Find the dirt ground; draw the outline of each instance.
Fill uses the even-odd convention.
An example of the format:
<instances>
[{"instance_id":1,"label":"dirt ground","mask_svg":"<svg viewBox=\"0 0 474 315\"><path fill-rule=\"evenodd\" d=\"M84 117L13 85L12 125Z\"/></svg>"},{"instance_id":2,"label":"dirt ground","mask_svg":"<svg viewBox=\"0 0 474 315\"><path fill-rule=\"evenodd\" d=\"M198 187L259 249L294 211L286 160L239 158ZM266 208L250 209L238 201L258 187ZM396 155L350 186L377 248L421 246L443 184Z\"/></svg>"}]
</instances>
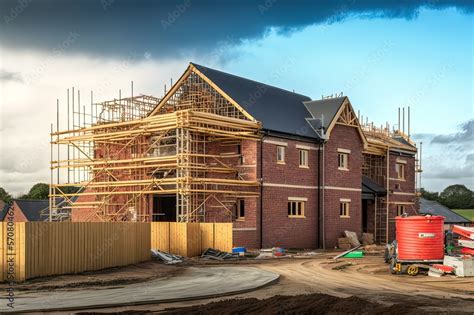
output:
<instances>
[{"instance_id":1,"label":"dirt ground","mask_svg":"<svg viewBox=\"0 0 474 315\"><path fill-rule=\"evenodd\" d=\"M415 305L409 305L402 303L395 304L389 306L377 303L370 302L364 299L354 296L343 298L322 294L312 294L308 295L286 296L276 296L266 299L259 300L255 298L226 300L200 305L183 308L177 308L163 312L169 314L209 315L228 314L360 314L389 315L408 314L417 315L423 312ZM430 311L429 314L445 314L445 312ZM452 312L449 314L471 314L466 312Z\"/></svg>"},{"instance_id":2,"label":"dirt ground","mask_svg":"<svg viewBox=\"0 0 474 315\"><path fill-rule=\"evenodd\" d=\"M167 265L152 261L124 267L110 268L105 270L86 272L74 275L65 275L39 278L29 280L25 282L16 284L15 291L39 291L78 290L86 288L99 288L120 286L128 284L137 283L162 278L169 278L177 275L181 272L185 270L185 266ZM5 283L0 283L0 290L4 291L9 286Z\"/></svg>"},{"instance_id":3,"label":"dirt ground","mask_svg":"<svg viewBox=\"0 0 474 315\"><path fill-rule=\"evenodd\" d=\"M474 314L474 279L449 276L434 278L423 275L413 277L406 275L391 275L381 255L370 255L360 259L345 259L333 260L334 253L321 253L314 256L258 260L251 259L234 262L225 262L205 261L197 259L189 260L184 265L170 266L155 262L145 263L128 267L111 269L104 272L94 272L77 276L65 276L34 280L22 285L32 290L76 290L86 287L114 287L161 277L171 277L178 274L190 265L204 267L217 264L234 265L241 265L245 264L279 273L281 277L278 283L253 292L227 297L186 302L98 309L91 312L183 313L187 314L258 313L268 314L277 313L275 307L286 313L300 313L315 309L317 314L359 313L382 314L408 313L415 314L425 313Z\"/></svg>"}]
</instances>

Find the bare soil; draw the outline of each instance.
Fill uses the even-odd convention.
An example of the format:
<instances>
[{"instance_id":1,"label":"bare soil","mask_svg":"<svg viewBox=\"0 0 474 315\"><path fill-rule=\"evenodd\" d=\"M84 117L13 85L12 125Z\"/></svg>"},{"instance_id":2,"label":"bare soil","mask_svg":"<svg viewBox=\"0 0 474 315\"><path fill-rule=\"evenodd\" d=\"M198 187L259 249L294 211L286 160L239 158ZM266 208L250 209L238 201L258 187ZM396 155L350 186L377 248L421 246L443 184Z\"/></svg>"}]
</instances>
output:
<instances>
[{"instance_id":1,"label":"bare soil","mask_svg":"<svg viewBox=\"0 0 474 315\"><path fill-rule=\"evenodd\" d=\"M300 313L317 314L361 314L365 313L376 314L474 314L474 278L457 278L453 276L434 278L423 275L413 277L406 275L391 275L380 254L368 255L361 259L331 259L336 253L321 253L314 256L297 256L301 258L255 259L247 259L236 261L210 261L198 259L186 260L185 264L168 266L158 262L149 262L127 267L109 269L104 271L37 279L18 286L18 289L37 290L79 290L85 287L97 289L146 281L163 277L172 277L184 271L189 266L205 267L215 265L248 265L276 272L282 275L278 283L255 291L233 296L173 303L121 307L91 310L86 313L97 312L153 313L216 314L260 313L265 314L296 314Z\"/></svg>"},{"instance_id":2,"label":"bare soil","mask_svg":"<svg viewBox=\"0 0 474 315\"><path fill-rule=\"evenodd\" d=\"M343 314L361 314L388 315L411 314L416 315L424 313L429 314L446 314L446 312L429 311L424 311L413 304L408 305L400 303L388 306L377 303L370 302L364 299L354 296L343 298L322 294L313 294L309 295L285 296L278 295L270 298L261 300L254 298L225 300L191 307L170 309L164 311L165 314L201 315L236 314ZM451 312L448 314L471 314L466 312Z\"/></svg>"},{"instance_id":3,"label":"bare soil","mask_svg":"<svg viewBox=\"0 0 474 315\"><path fill-rule=\"evenodd\" d=\"M20 291L37 291L78 290L86 288L94 288L98 289L108 287L121 286L134 283L138 283L161 278L169 278L175 276L184 271L186 267L182 265L167 265L153 261L123 267L109 268L104 270L87 272L75 274L36 278L15 285L15 290ZM4 291L9 286L5 283L0 283L0 290Z\"/></svg>"}]
</instances>

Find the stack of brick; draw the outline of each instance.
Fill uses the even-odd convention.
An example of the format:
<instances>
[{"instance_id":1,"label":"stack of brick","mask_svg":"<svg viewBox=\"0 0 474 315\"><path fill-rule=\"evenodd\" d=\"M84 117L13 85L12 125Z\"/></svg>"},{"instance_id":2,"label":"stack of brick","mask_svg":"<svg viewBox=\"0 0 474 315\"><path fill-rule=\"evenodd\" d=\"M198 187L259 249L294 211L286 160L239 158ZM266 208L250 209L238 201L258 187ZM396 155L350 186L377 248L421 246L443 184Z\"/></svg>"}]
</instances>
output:
<instances>
[{"instance_id":1,"label":"stack of brick","mask_svg":"<svg viewBox=\"0 0 474 315\"><path fill-rule=\"evenodd\" d=\"M371 233L363 233L361 238L362 244L363 245L370 245L374 244L374 235Z\"/></svg>"},{"instance_id":2,"label":"stack of brick","mask_svg":"<svg viewBox=\"0 0 474 315\"><path fill-rule=\"evenodd\" d=\"M346 237L342 238L338 238L338 248L344 250L348 250L352 248L350 239Z\"/></svg>"}]
</instances>

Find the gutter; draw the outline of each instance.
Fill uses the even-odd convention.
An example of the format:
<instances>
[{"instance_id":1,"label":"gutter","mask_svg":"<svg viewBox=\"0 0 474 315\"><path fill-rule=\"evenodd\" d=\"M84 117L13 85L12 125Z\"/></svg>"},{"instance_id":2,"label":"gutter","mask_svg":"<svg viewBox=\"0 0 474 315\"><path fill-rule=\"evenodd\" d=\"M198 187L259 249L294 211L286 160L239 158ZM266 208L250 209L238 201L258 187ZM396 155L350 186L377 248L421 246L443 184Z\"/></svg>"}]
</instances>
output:
<instances>
[{"instance_id":1,"label":"gutter","mask_svg":"<svg viewBox=\"0 0 474 315\"><path fill-rule=\"evenodd\" d=\"M318 188L317 197L318 197L317 216L317 227L318 225L317 241L318 247L321 247L321 218L321 151L322 147L320 142L318 146L319 147L318 154L318 179L317 177L318 185L317 183Z\"/></svg>"},{"instance_id":2,"label":"gutter","mask_svg":"<svg viewBox=\"0 0 474 315\"><path fill-rule=\"evenodd\" d=\"M263 248L263 187L263 159L263 141L266 135L267 134L263 134L261 139L260 146L260 248Z\"/></svg>"}]
</instances>

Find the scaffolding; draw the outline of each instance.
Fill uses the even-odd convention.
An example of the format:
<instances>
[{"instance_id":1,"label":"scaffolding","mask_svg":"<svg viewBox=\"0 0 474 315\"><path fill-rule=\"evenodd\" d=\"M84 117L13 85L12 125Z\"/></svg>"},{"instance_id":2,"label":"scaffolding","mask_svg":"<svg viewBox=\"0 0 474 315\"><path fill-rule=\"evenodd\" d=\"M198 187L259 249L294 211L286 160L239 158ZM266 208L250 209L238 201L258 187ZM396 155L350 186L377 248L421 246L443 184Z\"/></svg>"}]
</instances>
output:
<instances>
[{"instance_id":1,"label":"scaffolding","mask_svg":"<svg viewBox=\"0 0 474 315\"><path fill-rule=\"evenodd\" d=\"M398 128L391 129L389 124L377 126L373 123L369 123L368 118L365 123L359 112L359 119L361 122L361 127L367 139L368 144L363 153L363 161L362 174L368 177L385 189L388 192L384 198L379 198L374 207L374 232L376 242L381 243L387 242L389 238L389 224L394 220L389 216L390 200L390 152L394 150L416 155L415 162L415 179L421 171L421 158L418 158L418 153L415 142L413 142L409 135L410 131L408 127L408 134L404 133L404 128L400 131L400 108L399 111L399 119ZM405 124L405 117L403 113L403 127ZM410 112L408 108L408 119Z\"/></svg>"},{"instance_id":2,"label":"scaffolding","mask_svg":"<svg viewBox=\"0 0 474 315\"><path fill-rule=\"evenodd\" d=\"M144 95L136 96L128 97L94 104L92 92L90 109L87 113L84 105L81 109L79 92L76 106L74 89L70 111L68 90L67 119L67 130L59 131L59 117L56 130L51 132L51 153L50 220L71 220L63 214L76 210L84 214L80 221L151 221L153 216L153 196L174 196L176 200L176 218L178 222L196 222L205 220L208 206L220 208L232 217L232 204L237 198L258 196L259 181L246 179L239 171L234 162L241 154L222 154L213 149L217 146L232 144L241 145L242 141L259 141L261 124L221 95L208 80L194 72L190 66L187 71L162 99ZM65 191L67 187L75 187L79 191L73 193ZM67 158L60 159L60 153L66 154Z\"/></svg>"}]
</instances>

